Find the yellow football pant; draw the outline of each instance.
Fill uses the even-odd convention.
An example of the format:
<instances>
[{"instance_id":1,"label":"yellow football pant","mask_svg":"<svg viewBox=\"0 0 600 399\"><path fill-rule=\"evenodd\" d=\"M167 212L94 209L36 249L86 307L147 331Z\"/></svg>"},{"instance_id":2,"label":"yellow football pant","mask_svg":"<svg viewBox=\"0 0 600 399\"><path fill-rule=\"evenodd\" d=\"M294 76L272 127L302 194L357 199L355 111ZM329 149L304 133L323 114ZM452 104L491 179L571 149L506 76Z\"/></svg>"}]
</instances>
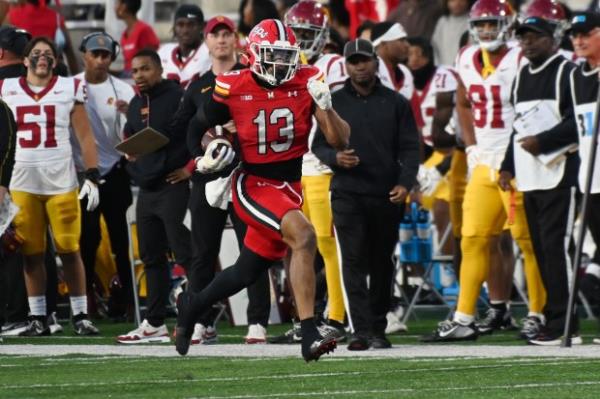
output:
<instances>
[{"instance_id":1,"label":"yellow football pant","mask_svg":"<svg viewBox=\"0 0 600 399\"><path fill-rule=\"evenodd\" d=\"M464 200L465 190L467 183L467 164L466 155L463 150L453 150L451 167L447 175L449 190L449 208L450 220L452 224L453 236L460 239L461 235L463 212L462 205Z\"/></svg>"},{"instance_id":2,"label":"yellow football pant","mask_svg":"<svg viewBox=\"0 0 600 399\"><path fill-rule=\"evenodd\" d=\"M11 191L11 195L14 202L20 209L14 220L16 232L23 240L22 253L27 256L43 254L46 249L46 232L49 223L51 228L58 254L72 253L78 251L81 231L81 214L77 189L67 193L51 195L41 195L18 191Z\"/></svg>"},{"instance_id":3,"label":"yellow football pant","mask_svg":"<svg viewBox=\"0 0 600 399\"><path fill-rule=\"evenodd\" d=\"M471 178L467 184L463 205L462 247L462 258L460 278L460 288L457 311L467 315L475 315L477 302L482 284L487 280L490 260L490 237L500 234L506 221L508 221L511 234L519 246L524 256L524 267L528 290L530 312L541 313L546 301L546 293L543 285L531 242L523 204L523 197L521 192L503 192L497 184L497 174L485 165L478 165L474 170Z\"/></svg>"},{"instance_id":4,"label":"yellow football pant","mask_svg":"<svg viewBox=\"0 0 600 399\"><path fill-rule=\"evenodd\" d=\"M324 260L328 295L329 313L329 319L343 323L345 314L338 257L336 244L333 232L333 220L329 194L331 174L316 176L303 176L301 181L304 198L303 211L306 216L314 226L316 232L318 249Z\"/></svg>"}]
</instances>

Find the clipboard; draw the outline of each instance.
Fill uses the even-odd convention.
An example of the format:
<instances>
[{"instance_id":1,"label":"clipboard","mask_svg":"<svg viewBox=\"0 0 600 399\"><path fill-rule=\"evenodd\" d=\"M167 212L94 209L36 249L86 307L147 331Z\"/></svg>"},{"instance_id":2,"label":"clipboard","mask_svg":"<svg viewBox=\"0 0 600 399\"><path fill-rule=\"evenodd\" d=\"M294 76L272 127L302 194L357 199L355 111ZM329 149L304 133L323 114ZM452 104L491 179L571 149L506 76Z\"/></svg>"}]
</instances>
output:
<instances>
[{"instance_id":1,"label":"clipboard","mask_svg":"<svg viewBox=\"0 0 600 399\"><path fill-rule=\"evenodd\" d=\"M146 127L118 144L114 148L118 151L128 154L139 156L145 155L153 152L163 147L169 142L169 138L150 127Z\"/></svg>"}]
</instances>

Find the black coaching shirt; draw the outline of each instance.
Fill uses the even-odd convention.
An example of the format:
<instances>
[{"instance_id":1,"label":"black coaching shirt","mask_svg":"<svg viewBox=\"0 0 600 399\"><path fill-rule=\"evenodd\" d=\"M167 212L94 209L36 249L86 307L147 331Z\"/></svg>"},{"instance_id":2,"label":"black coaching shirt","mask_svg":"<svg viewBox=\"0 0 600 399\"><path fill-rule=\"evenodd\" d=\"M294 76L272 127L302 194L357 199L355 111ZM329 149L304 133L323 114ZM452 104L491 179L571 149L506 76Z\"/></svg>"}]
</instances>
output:
<instances>
[{"instance_id":1,"label":"black coaching shirt","mask_svg":"<svg viewBox=\"0 0 600 399\"><path fill-rule=\"evenodd\" d=\"M527 114L537 108L552 110L552 114L559 119L558 123L552 127L536 134L542 154L550 154L554 152L577 144L577 133L572 105L570 87L570 75L575 65L559 54L554 54L540 66L534 67L530 62L521 67L513 84L511 100L516 112L516 119L525 118ZM576 185L577 173L579 165L579 159L576 151L566 151L563 158L549 164L545 164L535 157L523 150L517 141L523 136L514 129L500 171L510 171L515 177L519 191L545 190L560 187L570 187Z\"/></svg>"}]
</instances>

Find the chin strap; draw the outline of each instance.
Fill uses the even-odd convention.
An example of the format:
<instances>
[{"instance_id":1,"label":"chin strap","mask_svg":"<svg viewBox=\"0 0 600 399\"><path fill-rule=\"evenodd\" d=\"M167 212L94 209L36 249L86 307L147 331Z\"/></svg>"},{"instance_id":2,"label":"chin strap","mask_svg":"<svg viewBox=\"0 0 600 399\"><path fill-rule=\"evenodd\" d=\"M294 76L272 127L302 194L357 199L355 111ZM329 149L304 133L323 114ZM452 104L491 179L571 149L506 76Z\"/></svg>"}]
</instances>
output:
<instances>
[{"instance_id":1,"label":"chin strap","mask_svg":"<svg viewBox=\"0 0 600 399\"><path fill-rule=\"evenodd\" d=\"M483 48L481 50L483 67L481 72L482 76L484 79L495 72L495 68L493 64L491 62L488 50L487 50Z\"/></svg>"}]
</instances>

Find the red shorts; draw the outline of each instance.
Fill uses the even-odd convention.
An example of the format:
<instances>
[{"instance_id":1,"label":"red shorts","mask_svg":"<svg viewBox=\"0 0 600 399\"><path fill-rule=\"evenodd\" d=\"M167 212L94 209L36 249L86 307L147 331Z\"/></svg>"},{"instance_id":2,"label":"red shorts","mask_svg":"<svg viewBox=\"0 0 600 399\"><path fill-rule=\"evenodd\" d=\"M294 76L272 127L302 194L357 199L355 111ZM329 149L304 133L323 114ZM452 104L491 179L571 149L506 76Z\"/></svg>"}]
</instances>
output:
<instances>
[{"instance_id":1,"label":"red shorts","mask_svg":"<svg viewBox=\"0 0 600 399\"><path fill-rule=\"evenodd\" d=\"M282 239L281 228L281 221L285 214L292 210L300 210L302 205L301 182L291 183L268 179L244 173L239 171L234 177L232 183L232 197L235 211L242 221L248 226L244 241L245 246L262 257L273 260L282 259L286 254L288 246Z\"/></svg>"}]
</instances>

